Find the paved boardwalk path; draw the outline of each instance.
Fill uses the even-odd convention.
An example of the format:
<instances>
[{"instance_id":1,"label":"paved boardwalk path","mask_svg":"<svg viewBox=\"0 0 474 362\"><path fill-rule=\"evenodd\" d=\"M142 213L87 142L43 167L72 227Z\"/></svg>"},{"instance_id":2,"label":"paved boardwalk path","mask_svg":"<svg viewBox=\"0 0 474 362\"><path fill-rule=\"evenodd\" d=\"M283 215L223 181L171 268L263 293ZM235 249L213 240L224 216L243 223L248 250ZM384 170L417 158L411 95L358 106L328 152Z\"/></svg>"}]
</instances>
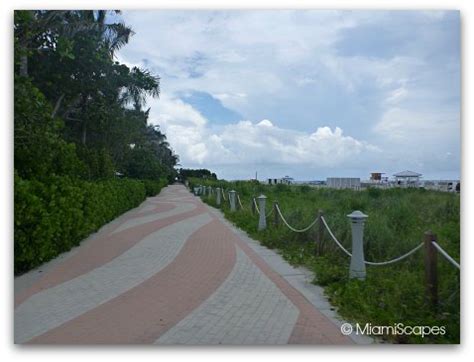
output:
<instances>
[{"instance_id":1,"label":"paved boardwalk path","mask_svg":"<svg viewBox=\"0 0 474 362\"><path fill-rule=\"evenodd\" d=\"M173 185L164 189L157 197L149 198L138 208L128 212L104 227L78 247L46 265L15 280L15 294L14 331L15 343L42 344L283 344L349 344L368 341L342 335L334 313L322 295L321 289L308 283L309 275L305 270L292 268L275 253L261 246L224 220L219 212L210 208L180 185Z\"/></svg>"}]
</instances>

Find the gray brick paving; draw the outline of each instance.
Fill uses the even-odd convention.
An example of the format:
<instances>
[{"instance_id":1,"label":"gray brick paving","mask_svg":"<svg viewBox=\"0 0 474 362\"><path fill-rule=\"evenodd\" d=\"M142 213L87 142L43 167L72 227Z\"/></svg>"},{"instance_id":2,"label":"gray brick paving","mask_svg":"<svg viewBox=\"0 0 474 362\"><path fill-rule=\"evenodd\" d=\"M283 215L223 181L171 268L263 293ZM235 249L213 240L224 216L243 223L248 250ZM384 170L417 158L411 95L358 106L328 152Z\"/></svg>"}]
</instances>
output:
<instances>
[{"instance_id":1,"label":"gray brick paving","mask_svg":"<svg viewBox=\"0 0 474 362\"><path fill-rule=\"evenodd\" d=\"M158 339L155 343L162 344L286 344L290 336L299 313L298 309L293 305L273 282L265 276L257 266L237 247L237 259L235 267L225 282L199 307Z\"/></svg>"},{"instance_id":2,"label":"gray brick paving","mask_svg":"<svg viewBox=\"0 0 474 362\"><path fill-rule=\"evenodd\" d=\"M116 233L132 227L134 227L158 220L184 213L190 211L194 210L197 206L193 203L189 203L181 202L174 209L167 211L150 215L143 216L134 218L127 221L117 228L113 233Z\"/></svg>"},{"instance_id":3,"label":"gray brick paving","mask_svg":"<svg viewBox=\"0 0 474 362\"><path fill-rule=\"evenodd\" d=\"M329 302L322 287L312 284L314 277L313 273L304 267L293 267L276 252L263 246L257 241L249 237L244 231L237 228L224 218L224 216L219 211L208 206L209 210L224 223L229 226L231 230L253 249L260 257L278 273L291 285L298 291L322 313L331 320L331 322L339 328L342 324L347 323L338 314L336 309ZM366 336L358 335L354 332L349 336L356 344L371 344L377 341L370 337Z\"/></svg>"},{"instance_id":4,"label":"gray brick paving","mask_svg":"<svg viewBox=\"0 0 474 362\"><path fill-rule=\"evenodd\" d=\"M134 287L158 272L174 260L190 235L212 220L209 214L205 213L181 221L161 229L143 239L127 251L111 261L89 272L62 284L35 294L16 309L14 318L15 328L14 338L16 343L23 343L86 312Z\"/></svg>"}]
</instances>

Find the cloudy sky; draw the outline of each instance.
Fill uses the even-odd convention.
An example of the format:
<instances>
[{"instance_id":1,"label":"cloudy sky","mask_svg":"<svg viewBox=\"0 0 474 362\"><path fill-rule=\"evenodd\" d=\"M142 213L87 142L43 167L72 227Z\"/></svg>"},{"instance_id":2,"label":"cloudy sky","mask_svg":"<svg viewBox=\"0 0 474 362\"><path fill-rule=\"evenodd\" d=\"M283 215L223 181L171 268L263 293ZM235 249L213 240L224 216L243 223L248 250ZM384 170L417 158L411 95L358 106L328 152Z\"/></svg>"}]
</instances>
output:
<instances>
[{"instance_id":1,"label":"cloudy sky","mask_svg":"<svg viewBox=\"0 0 474 362\"><path fill-rule=\"evenodd\" d=\"M459 12L381 11L124 11L121 18L137 33L118 55L119 60L127 64L145 67L161 77L161 94L159 99L150 100L150 122L160 125L185 168L209 168L225 179L249 179L258 171L259 179L289 175L298 180L324 179L333 176L351 176L366 179L371 171L385 172L389 175L406 169L423 173L425 179L451 179L460 177L460 21Z\"/></svg>"}]
</instances>

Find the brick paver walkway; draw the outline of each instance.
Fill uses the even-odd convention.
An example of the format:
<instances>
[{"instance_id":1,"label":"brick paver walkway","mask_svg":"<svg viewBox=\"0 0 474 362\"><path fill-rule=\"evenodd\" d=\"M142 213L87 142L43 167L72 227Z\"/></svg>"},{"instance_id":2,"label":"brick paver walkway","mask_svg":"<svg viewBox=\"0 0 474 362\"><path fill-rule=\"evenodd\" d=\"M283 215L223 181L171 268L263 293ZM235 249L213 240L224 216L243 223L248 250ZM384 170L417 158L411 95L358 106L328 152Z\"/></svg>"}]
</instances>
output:
<instances>
[{"instance_id":1,"label":"brick paver walkway","mask_svg":"<svg viewBox=\"0 0 474 362\"><path fill-rule=\"evenodd\" d=\"M332 317L326 302L310 297L317 294L312 288L318 288L304 282L299 272L289 266L270 251L260 247L226 222L218 212L209 208L180 185L166 187L157 197L147 199L140 207L125 214L103 228L86 242L49 267L45 264L40 278L38 269L16 279L15 294L14 329L15 343L42 344L251 344L352 344L354 340L340 333L339 322Z\"/></svg>"}]
</instances>

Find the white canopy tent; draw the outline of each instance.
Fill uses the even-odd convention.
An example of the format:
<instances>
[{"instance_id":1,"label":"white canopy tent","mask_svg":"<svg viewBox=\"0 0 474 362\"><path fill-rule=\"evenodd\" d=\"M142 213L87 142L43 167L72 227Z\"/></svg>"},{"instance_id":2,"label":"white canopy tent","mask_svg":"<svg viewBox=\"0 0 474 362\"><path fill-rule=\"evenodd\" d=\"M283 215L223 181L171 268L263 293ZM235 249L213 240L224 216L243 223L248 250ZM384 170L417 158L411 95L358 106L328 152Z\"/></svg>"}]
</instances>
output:
<instances>
[{"instance_id":1,"label":"white canopy tent","mask_svg":"<svg viewBox=\"0 0 474 362\"><path fill-rule=\"evenodd\" d=\"M419 184L422 174L415 172L407 170L398 173L396 173L392 176L395 176L396 182L399 185L413 186L417 186Z\"/></svg>"}]
</instances>

